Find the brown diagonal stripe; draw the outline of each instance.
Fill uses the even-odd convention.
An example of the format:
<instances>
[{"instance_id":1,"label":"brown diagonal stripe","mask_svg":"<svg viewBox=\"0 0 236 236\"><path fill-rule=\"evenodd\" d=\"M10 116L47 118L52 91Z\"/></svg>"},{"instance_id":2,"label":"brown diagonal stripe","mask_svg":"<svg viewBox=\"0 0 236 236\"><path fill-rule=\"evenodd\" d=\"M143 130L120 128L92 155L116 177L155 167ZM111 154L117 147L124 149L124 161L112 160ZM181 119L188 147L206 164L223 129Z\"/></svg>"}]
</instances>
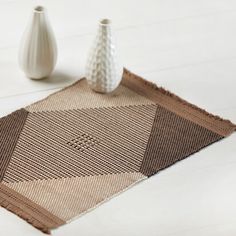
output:
<instances>
[{"instance_id":1,"label":"brown diagonal stripe","mask_svg":"<svg viewBox=\"0 0 236 236\"><path fill-rule=\"evenodd\" d=\"M223 137L201 126L183 118L168 110L162 107L158 106L156 112L155 118L154 120L152 129L144 156L140 170L140 172L147 176L151 176L160 170L165 168L175 163L176 162L185 158L191 154L196 152L206 146L221 139Z\"/></svg>"},{"instance_id":2,"label":"brown diagonal stripe","mask_svg":"<svg viewBox=\"0 0 236 236\"><path fill-rule=\"evenodd\" d=\"M1 182L4 176L4 175L9 163L18 140L19 137L24 125L28 115L28 112L24 109L20 109L5 117L1 119L0 120L0 180Z\"/></svg>"},{"instance_id":3,"label":"brown diagonal stripe","mask_svg":"<svg viewBox=\"0 0 236 236\"><path fill-rule=\"evenodd\" d=\"M4 182L15 182L41 179L45 179L106 174L132 172L137 172L139 171L155 115L156 105L142 105L138 106L116 107L110 107L95 109L89 109L47 112L30 113L26 122L25 127L20 137L12 158L4 177ZM89 145L89 142L83 143L79 141L83 134L90 139L86 141L93 140L97 140L93 145ZM83 152L74 147L83 147ZM22 166L23 171L19 170L18 166Z\"/></svg>"}]
</instances>

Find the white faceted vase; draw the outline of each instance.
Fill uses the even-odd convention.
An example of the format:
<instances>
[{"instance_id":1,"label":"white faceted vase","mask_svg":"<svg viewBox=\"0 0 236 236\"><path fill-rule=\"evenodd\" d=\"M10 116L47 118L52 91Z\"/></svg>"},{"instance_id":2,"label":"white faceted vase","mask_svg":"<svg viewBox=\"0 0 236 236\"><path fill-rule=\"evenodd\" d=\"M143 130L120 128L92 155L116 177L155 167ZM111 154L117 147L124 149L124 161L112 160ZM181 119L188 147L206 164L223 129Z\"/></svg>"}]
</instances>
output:
<instances>
[{"instance_id":1,"label":"white faceted vase","mask_svg":"<svg viewBox=\"0 0 236 236\"><path fill-rule=\"evenodd\" d=\"M22 69L27 77L34 79L41 79L49 76L52 72L55 66L57 57L57 48L55 38L47 17L46 9L42 6L38 6L34 8L32 16L30 21L23 35L21 42L19 53L19 64Z\"/></svg>"},{"instance_id":2,"label":"white faceted vase","mask_svg":"<svg viewBox=\"0 0 236 236\"><path fill-rule=\"evenodd\" d=\"M88 59L86 69L86 77L90 88L97 92L103 93L107 93L111 92L118 87L121 81L123 72L123 67L118 64L117 60L116 53L111 30L111 21L107 19L104 19L99 22L99 26L96 38Z\"/></svg>"}]
</instances>

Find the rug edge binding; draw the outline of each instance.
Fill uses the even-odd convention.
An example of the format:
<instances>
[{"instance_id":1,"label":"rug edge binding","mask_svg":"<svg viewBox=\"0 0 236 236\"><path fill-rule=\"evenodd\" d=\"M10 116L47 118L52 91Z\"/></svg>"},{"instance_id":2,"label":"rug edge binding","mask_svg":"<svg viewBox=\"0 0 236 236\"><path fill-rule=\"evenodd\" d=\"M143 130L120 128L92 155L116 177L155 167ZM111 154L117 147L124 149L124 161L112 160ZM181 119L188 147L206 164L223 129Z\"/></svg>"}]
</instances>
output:
<instances>
[{"instance_id":1,"label":"rug edge binding","mask_svg":"<svg viewBox=\"0 0 236 236\"><path fill-rule=\"evenodd\" d=\"M66 222L53 215L45 209L42 210L42 207L33 202L29 199L20 194L14 190L9 188L2 183L0 183L0 206L11 212L16 215L30 224L35 228L46 234L51 234L51 230L57 228L62 225L66 223ZM46 215L47 214L48 219L45 219L43 223L39 218L41 218ZM30 209L30 207L36 209L37 213L31 214L32 213L32 209ZM50 219L54 218L55 221L52 220L47 221L50 217ZM24 198L24 201L23 201L19 198ZM38 212L39 213L43 215L37 215Z\"/></svg>"},{"instance_id":2,"label":"rug edge binding","mask_svg":"<svg viewBox=\"0 0 236 236\"><path fill-rule=\"evenodd\" d=\"M124 72L123 77L122 84L132 89L131 85L135 85L137 86L135 90L137 92L141 94L141 90L144 86L147 90L148 91L154 93L158 92L163 95L167 98L172 100L178 104L182 107L187 107L193 114L197 112L201 114L203 120L204 118L206 122L205 128L207 128L211 130L216 133L225 137L228 136L235 131L236 131L236 124L233 123L229 120L213 114L189 102L175 94L167 90L162 87L156 86L158 85L145 79L138 75L137 75L125 68L124 67ZM149 99L155 101L158 105L158 101L150 96L146 94L144 96L148 97ZM207 125L207 120L211 122L214 127L212 128L213 127ZM164 107L167 108L168 110L168 107ZM218 127L221 126L223 127Z\"/></svg>"}]
</instances>

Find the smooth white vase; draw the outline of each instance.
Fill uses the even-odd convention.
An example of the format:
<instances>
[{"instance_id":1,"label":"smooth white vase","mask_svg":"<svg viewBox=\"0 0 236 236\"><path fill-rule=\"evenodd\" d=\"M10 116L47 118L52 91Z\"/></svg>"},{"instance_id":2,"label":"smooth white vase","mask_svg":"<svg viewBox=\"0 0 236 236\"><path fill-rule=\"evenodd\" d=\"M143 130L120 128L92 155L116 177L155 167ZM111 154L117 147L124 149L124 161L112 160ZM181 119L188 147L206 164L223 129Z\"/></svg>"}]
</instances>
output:
<instances>
[{"instance_id":1,"label":"smooth white vase","mask_svg":"<svg viewBox=\"0 0 236 236\"><path fill-rule=\"evenodd\" d=\"M86 77L89 85L94 91L102 93L106 93L111 92L118 87L121 81L123 72L123 67L118 63L111 29L111 21L108 19L104 19L99 22L99 26L96 38L88 59L86 69Z\"/></svg>"},{"instance_id":2,"label":"smooth white vase","mask_svg":"<svg viewBox=\"0 0 236 236\"><path fill-rule=\"evenodd\" d=\"M45 8L41 6L38 6L34 8L32 16L30 21L23 35L20 47L19 54L19 64L22 69L27 77L34 79L41 79L49 76L52 72L55 66L57 58L57 48L55 38L49 22Z\"/></svg>"}]
</instances>

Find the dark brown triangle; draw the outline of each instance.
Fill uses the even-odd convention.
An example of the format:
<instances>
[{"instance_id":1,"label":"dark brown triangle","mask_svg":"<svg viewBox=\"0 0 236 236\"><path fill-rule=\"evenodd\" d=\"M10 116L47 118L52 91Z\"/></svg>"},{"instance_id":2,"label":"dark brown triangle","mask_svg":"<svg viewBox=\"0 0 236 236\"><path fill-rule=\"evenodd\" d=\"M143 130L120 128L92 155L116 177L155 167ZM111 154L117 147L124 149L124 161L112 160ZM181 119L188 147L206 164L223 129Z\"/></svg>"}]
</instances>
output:
<instances>
[{"instance_id":1,"label":"dark brown triangle","mask_svg":"<svg viewBox=\"0 0 236 236\"><path fill-rule=\"evenodd\" d=\"M208 145L223 138L223 137L203 127L183 118L168 110L159 106L156 111L156 113L151 132L144 156L140 170L140 172L147 176L151 176L160 170L165 168L175 163L176 162L185 158L191 154L196 152Z\"/></svg>"},{"instance_id":2,"label":"dark brown triangle","mask_svg":"<svg viewBox=\"0 0 236 236\"><path fill-rule=\"evenodd\" d=\"M19 137L24 125L27 118L28 112L24 109L20 109L7 116L0 119L0 180L1 182L3 178L6 170L10 161L12 154L17 143Z\"/></svg>"}]
</instances>

